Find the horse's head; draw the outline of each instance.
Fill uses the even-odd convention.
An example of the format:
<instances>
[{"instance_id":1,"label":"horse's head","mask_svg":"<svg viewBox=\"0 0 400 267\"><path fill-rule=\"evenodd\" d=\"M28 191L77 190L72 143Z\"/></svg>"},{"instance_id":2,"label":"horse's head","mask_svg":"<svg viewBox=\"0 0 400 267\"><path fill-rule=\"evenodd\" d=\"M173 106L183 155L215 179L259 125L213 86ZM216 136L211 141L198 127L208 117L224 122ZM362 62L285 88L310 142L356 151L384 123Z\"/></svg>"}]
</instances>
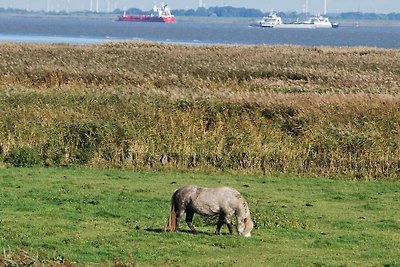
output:
<instances>
[{"instance_id":1,"label":"horse's head","mask_svg":"<svg viewBox=\"0 0 400 267\"><path fill-rule=\"evenodd\" d=\"M238 227L237 227L239 235L246 237L250 237L251 236L251 232L254 226L254 225L253 221L252 221L250 216L242 219L238 219Z\"/></svg>"}]
</instances>

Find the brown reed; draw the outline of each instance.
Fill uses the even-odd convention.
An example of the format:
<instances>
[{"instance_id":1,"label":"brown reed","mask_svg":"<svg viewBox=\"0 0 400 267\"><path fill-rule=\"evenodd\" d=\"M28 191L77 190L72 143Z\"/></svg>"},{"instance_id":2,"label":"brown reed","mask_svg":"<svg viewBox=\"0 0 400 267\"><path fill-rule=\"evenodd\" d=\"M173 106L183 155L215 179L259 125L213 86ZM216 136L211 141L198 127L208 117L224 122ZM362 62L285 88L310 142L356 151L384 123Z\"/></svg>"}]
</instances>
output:
<instances>
[{"instance_id":1,"label":"brown reed","mask_svg":"<svg viewBox=\"0 0 400 267\"><path fill-rule=\"evenodd\" d=\"M133 42L86 46L0 44L0 106L0 153L4 159L16 148L28 147L37 152L45 165L62 165L123 166L140 169L182 169L238 171L257 173L282 172L286 173L352 177L359 179L384 179L397 180L400 173L400 138L399 55L400 51L366 48L336 48L324 47L314 48L283 46L212 46L196 47Z\"/></svg>"}]
</instances>

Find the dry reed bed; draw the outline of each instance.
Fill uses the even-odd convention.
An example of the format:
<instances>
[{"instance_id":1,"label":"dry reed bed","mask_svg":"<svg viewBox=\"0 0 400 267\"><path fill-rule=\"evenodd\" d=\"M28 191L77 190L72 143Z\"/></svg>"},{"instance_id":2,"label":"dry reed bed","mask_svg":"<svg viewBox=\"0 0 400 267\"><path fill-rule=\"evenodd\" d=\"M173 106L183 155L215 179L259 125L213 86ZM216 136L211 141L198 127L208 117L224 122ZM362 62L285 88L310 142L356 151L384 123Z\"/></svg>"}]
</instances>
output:
<instances>
[{"instance_id":1,"label":"dry reed bed","mask_svg":"<svg viewBox=\"0 0 400 267\"><path fill-rule=\"evenodd\" d=\"M38 152L47 165L89 164L96 166L130 166L136 168L179 168L241 170L257 173L263 172L310 173L329 176L342 174L365 179L398 179L400 163L400 137L400 99L399 95L341 94L270 95L253 102L214 102L207 100L178 100L155 96L144 96L137 93L81 91L64 93L60 98L60 91L51 89L46 92L9 93L1 97L2 107L0 125L1 150L5 156L13 147L29 147Z\"/></svg>"},{"instance_id":2,"label":"dry reed bed","mask_svg":"<svg viewBox=\"0 0 400 267\"><path fill-rule=\"evenodd\" d=\"M6 158L15 147L27 147L38 153L41 160L48 165L83 164L97 166L129 166L135 168L164 168L237 170L256 173L278 172L335 176L345 175L360 179L384 179L397 180L400 174L400 138L399 51L364 48L318 48L258 46L252 47L221 46L193 47L140 43L112 43L98 46L34 45L1 44L0 65L0 157Z\"/></svg>"},{"instance_id":3,"label":"dry reed bed","mask_svg":"<svg viewBox=\"0 0 400 267\"><path fill-rule=\"evenodd\" d=\"M131 42L133 43L111 43L95 46L38 45L0 44L0 72L2 85L20 85L40 87L48 87L66 85L93 86L126 86L159 88L163 89L173 87L202 91L205 87L209 90L248 91L287 92L329 92L333 91L360 92L398 92L400 85L400 51L365 48L312 48L288 46L207 46L193 47Z\"/></svg>"}]
</instances>

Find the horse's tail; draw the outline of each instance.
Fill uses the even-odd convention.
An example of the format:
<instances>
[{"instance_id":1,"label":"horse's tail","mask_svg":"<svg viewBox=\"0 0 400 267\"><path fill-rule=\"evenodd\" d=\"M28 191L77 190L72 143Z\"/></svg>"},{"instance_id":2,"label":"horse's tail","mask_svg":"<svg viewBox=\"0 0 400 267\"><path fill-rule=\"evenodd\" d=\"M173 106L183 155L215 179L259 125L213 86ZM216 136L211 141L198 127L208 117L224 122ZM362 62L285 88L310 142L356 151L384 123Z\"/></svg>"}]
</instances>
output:
<instances>
[{"instance_id":1,"label":"horse's tail","mask_svg":"<svg viewBox=\"0 0 400 267\"><path fill-rule=\"evenodd\" d=\"M164 228L164 232L170 231L171 232L175 232L176 230L176 214L173 199L172 197L171 201L171 205L169 217L167 224Z\"/></svg>"}]
</instances>

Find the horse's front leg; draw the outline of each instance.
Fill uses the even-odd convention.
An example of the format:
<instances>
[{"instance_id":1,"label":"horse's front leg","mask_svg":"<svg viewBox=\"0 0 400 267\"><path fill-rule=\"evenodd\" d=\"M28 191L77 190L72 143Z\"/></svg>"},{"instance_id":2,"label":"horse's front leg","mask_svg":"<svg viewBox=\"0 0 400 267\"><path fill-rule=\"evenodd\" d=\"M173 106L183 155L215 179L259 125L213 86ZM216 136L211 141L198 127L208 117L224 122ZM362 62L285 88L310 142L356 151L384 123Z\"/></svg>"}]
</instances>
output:
<instances>
[{"instance_id":1,"label":"horse's front leg","mask_svg":"<svg viewBox=\"0 0 400 267\"><path fill-rule=\"evenodd\" d=\"M215 233L216 234L220 234L220 231L224 223L225 224L226 224L228 228L230 234L232 235L233 233L233 229L230 217L223 214L220 214L218 221L217 226Z\"/></svg>"},{"instance_id":2,"label":"horse's front leg","mask_svg":"<svg viewBox=\"0 0 400 267\"><path fill-rule=\"evenodd\" d=\"M228 215L230 214L226 215L225 216L225 222L228 228L230 234L232 235L233 233L233 229L232 225L231 218L232 215Z\"/></svg>"},{"instance_id":3,"label":"horse's front leg","mask_svg":"<svg viewBox=\"0 0 400 267\"><path fill-rule=\"evenodd\" d=\"M185 220L188 226L193 234L197 234L198 232L196 228L194 226L192 222L193 221L194 213L193 211L187 210L186 213L186 218Z\"/></svg>"},{"instance_id":4,"label":"horse's front leg","mask_svg":"<svg viewBox=\"0 0 400 267\"><path fill-rule=\"evenodd\" d=\"M225 222L225 216L222 214L220 214L218 219L217 226L216 231L215 229L215 234L219 235L222 227Z\"/></svg>"},{"instance_id":5,"label":"horse's front leg","mask_svg":"<svg viewBox=\"0 0 400 267\"><path fill-rule=\"evenodd\" d=\"M233 229L232 224L230 219L227 219L226 222L229 232L232 236L233 233Z\"/></svg>"}]
</instances>

